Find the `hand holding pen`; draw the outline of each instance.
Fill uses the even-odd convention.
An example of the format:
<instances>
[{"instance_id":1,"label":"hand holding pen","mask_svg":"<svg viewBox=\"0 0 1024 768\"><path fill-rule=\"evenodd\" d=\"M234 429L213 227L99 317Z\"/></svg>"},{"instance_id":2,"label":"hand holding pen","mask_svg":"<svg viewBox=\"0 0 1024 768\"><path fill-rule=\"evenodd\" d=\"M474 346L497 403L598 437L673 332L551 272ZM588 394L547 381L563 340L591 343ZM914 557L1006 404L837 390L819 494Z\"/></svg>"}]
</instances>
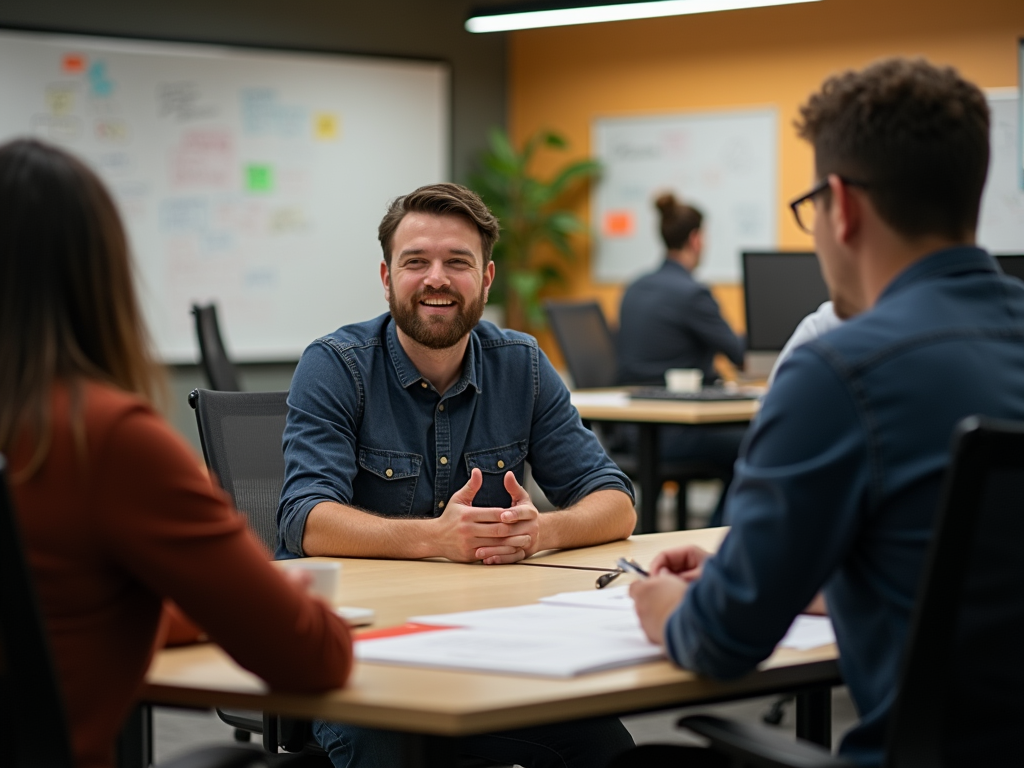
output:
<instances>
[{"instance_id":1,"label":"hand holding pen","mask_svg":"<svg viewBox=\"0 0 1024 768\"><path fill-rule=\"evenodd\" d=\"M631 573L642 578L647 578L651 575L634 560L620 557L617 562L617 570L606 573L598 578L596 584L596 589L601 589L605 587L623 573Z\"/></svg>"}]
</instances>

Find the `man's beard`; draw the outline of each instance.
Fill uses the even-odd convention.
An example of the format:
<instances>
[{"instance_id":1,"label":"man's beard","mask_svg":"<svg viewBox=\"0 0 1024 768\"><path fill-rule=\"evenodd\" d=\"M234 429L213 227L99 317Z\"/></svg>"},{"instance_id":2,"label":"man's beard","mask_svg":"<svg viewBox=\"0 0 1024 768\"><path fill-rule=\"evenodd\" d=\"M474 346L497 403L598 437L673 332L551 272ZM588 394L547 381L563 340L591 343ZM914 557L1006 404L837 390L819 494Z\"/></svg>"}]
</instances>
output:
<instances>
[{"instance_id":1,"label":"man's beard","mask_svg":"<svg viewBox=\"0 0 1024 768\"><path fill-rule=\"evenodd\" d=\"M446 288L439 290L420 290L407 304L399 305L392 290L389 300L390 312L398 327L408 336L423 346L432 349L446 349L454 346L476 326L482 316L485 303L485 293L483 289L475 301L465 303L461 296ZM418 312L419 302L427 298L444 298L453 300L456 305L456 314L450 318L438 315L425 318L420 316Z\"/></svg>"}]
</instances>

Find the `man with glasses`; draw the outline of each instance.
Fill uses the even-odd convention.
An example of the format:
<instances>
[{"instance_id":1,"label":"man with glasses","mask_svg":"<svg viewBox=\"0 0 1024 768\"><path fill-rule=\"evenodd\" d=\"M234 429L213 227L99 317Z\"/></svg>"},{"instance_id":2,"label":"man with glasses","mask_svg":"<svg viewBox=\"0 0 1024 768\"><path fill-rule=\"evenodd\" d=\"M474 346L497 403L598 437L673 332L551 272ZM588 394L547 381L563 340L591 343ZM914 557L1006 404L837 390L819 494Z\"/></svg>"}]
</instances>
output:
<instances>
[{"instance_id":1,"label":"man with glasses","mask_svg":"<svg viewBox=\"0 0 1024 768\"><path fill-rule=\"evenodd\" d=\"M741 676L769 656L797 614L822 590L836 631L842 672L862 719L844 738L839 752L860 765L880 765L894 687L939 495L953 425L970 414L1024 420L1024 285L1003 276L990 255L973 244L989 155L989 114L983 93L952 70L897 58L830 78L801 110L799 133L814 146L817 183L791 206L801 227L813 234L820 263L841 326L796 349L780 369L741 455L726 512L733 528L714 557L692 547L663 552L651 563L652 578L631 587L643 628L680 665L720 679ZM657 765L655 756L634 751L631 764ZM994 752L1006 746L1000 732L983 739ZM997 764L978 754L978 764Z\"/></svg>"}]
</instances>

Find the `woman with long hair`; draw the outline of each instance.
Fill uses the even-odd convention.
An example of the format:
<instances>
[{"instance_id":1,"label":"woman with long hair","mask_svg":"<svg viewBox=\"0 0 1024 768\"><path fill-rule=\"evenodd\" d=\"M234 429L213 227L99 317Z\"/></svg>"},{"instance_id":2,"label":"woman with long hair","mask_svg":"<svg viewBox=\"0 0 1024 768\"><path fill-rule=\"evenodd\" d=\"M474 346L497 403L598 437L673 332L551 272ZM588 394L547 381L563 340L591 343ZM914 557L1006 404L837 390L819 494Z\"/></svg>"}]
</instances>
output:
<instances>
[{"instance_id":1,"label":"woman with long hair","mask_svg":"<svg viewBox=\"0 0 1024 768\"><path fill-rule=\"evenodd\" d=\"M223 493L214 488L192 451L155 411L152 404L162 391L161 371L153 360L135 292L127 238L111 197L94 173L68 153L35 140L17 140L0 147L0 453L7 455L16 508L70 724L73 751L78 768L111 768L115 737L134 700L155 649L170 636L184 640L200 631L173 610L172 602L244 666L279 690L316 691L342 686L351 668L351 639L342 619L272 567Z\"/></svg>"}]
</instances>

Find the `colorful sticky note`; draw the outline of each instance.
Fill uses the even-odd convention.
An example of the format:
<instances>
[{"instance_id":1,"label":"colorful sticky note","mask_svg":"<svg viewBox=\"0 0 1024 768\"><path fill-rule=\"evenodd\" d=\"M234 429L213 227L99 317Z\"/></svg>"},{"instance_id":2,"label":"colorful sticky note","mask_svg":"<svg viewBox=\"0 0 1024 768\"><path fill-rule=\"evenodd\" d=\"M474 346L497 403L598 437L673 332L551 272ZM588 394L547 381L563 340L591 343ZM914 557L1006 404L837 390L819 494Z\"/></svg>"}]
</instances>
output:
<instances>
[{"instance_id":1,"label":"colorful sticky note","mask_svg":"<svg viewBox=\"0 0 1024 768\"><path fill-rule=\"evenodd\" d=\"M83 55L74 53L68 53L63 56L62 63L62 70L67 73L72 74L77 74L85 71L86 59Z\"/></svg>"},{"instance_id":2,"label":"colorful sticky note","mask_svg":"<svg viewBox=\"0 0 1024 768\"><path fill-rule=\"evenodd\" d=\"M604 236L609 237L629 237L634 233L635 225L635 218L633 212L629 210L613 210L605 212L603 219L602 228Z\"/></svg>"},{"instance_id":3,"label":"colorful sticky note","mask_svg":"<svg viewBox=\"0 0 1024 768\"><path fill-rule=\"evenodd\" d=\"M273 189L273 170L270 165L262 164L249 164L245 170L246 189L251 192L271 192Z\"/></svg>"},{"instance_id":4,"label":"colorful sticky note","mask_svg":"<svg viewBox=\"0 0 1024 768\"><path fill-rule=\"evenodd\" d=\"M314 134L317 139L323 141L336 140L340 133L340 117L332 113L318 113L314 115Z\"/></svg>"}]
</instances>

